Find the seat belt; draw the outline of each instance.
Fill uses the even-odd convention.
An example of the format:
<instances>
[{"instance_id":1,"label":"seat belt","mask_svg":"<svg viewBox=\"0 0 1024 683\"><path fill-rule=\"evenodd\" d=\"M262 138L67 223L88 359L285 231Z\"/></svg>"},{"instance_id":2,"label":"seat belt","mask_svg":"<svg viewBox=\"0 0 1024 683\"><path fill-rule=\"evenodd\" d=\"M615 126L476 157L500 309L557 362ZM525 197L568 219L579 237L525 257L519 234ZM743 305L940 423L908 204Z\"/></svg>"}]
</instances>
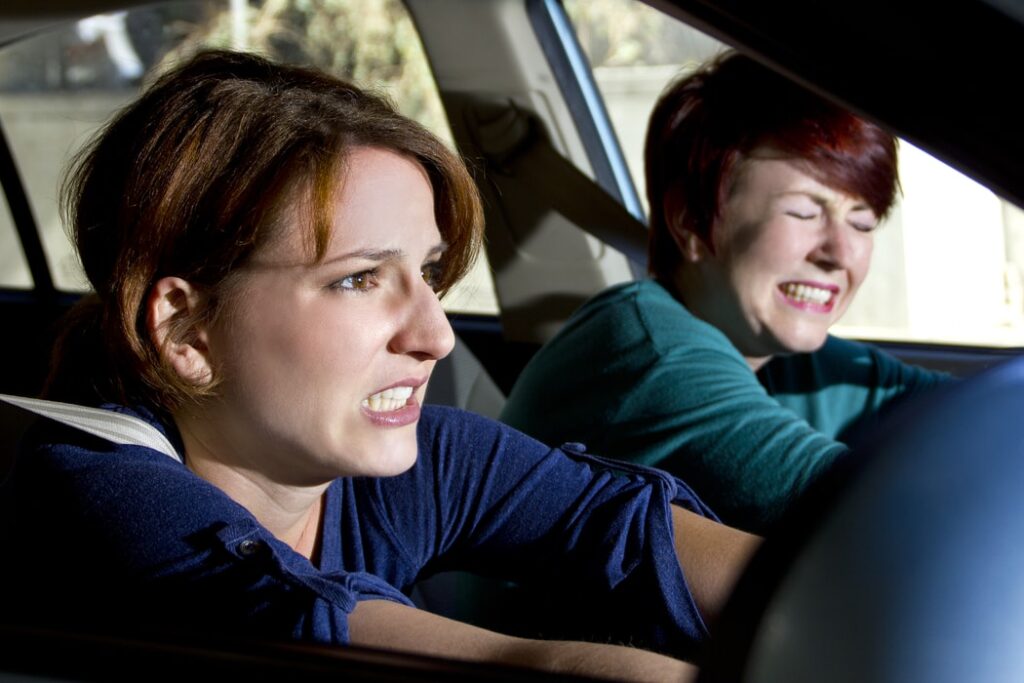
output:
<instances>
[{"instance_id":1,"label":"seat belt","mask_svg":"<svg viewBox=\"0 0 1024 683\"><path fill-rule=\"evenodd\" d=\"M534 113L517 106L513 101L482 99L472 96L448 96L463 108L463 118L475 147L468 156L487 160L487 175L514 176L525 182L544 203L584 232L624 254L631 261L636 276L641 278L646 270L648 234L647 227L597 183L554 148L543 122Z\"/></svg>"},{"instance_id":2,"label":"seat belt","mask_svg":"<svg viewBox=\"0 0 1024 683\"><path fill-rule=\"evenodd\" d=\"M133 445L147 447L168 456L181 463L182 459L165 435L153 426L140 418L108 410L47 400L0 394L0 400L33 413L120 445Z\"/></svg>"}]
</instances>

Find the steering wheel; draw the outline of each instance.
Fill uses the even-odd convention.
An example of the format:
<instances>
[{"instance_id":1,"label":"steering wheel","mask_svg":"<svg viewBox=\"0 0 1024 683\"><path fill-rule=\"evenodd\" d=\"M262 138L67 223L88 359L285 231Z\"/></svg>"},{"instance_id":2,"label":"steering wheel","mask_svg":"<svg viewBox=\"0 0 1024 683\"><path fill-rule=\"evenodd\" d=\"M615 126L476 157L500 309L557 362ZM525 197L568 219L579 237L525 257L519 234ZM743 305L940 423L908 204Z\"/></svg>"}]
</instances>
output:
<instances>
[{"instance_id":1,"label":"steering wheel","mask_svg":"<svg viewBox=\"0 0 1024 683\"><path fill-rule=\"evenodd\" d=\"M931 683L1020 681L1024 676L1024 358L1011 361L901 407L886 419L786 517L752 561L725 610L698 681L801 682L927 681Z\"/></svg>"}]
</instances>

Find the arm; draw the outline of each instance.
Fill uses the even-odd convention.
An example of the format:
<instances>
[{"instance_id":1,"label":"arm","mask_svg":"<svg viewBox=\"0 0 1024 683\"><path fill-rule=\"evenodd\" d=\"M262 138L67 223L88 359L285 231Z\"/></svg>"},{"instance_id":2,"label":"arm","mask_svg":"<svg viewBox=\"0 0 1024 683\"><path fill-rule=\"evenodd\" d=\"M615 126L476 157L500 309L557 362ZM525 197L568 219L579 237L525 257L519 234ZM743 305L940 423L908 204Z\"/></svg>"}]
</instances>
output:
<instances>
[{"instance_id":1,"label":"arm","mask_svg":"<svg viewBox=\"0 0 1024 683\"><path fill-rule=\"evenodd\" d=\"M654 426L667 444L675 444L675 450L662 449L659 465L673 471L695 487L727 523L762 531L846 451L849 435L872 425L891 405L950 381L950 376L905 364L868 344L831 337L818 352L776 358L755 377L729 347L699 347L665 354L650 371L650 391L662 394L642 408L649 417L635 428L641 432ZM656 405L669 406L660 414ZM624 440L617 447L628 448ZM678 433L670 433L669 423ZM647 447L658 450L659 443Z\"/></svg>"},{"instance_id":2,"label":"arm","mask_svg":"<svg viewBox=\"0 0 1024 683\"><path fill-rule=\"evenodd\" d=\"M657 358L642 376L635 379L635 390L622 404L609 429L608 446L611 453L668 470L690 484L727 524L758 532L770 526L804 490L848 450L846 446L814 429L807 421L769 395L745 362L732 349L692 348L669 353Z\"/></svg>"},{"instance_id":3,"label":"arm","mask_svg":"<svg viewBox=\"0 0 1024 683\"><path fill-rule=\"evenodd\" d=\"M760 544L761 538L718 523L674 505L672 511L676 553L693 596L705 620L710 623L715 622L741 573Z\"/></svg>"},{"instance_id":4,"label":"arm","mask_svg":"<svg viewBox=\"0 0 1024 683\"><path fill-rule=\"evenodd\" d=\"M627 681L675 681L692 680L696 670L692 665L648 651L621 646L565 641L542 641L510 637L440 617L414 608L385 601L361 601L349 618L350 637L353 644L473 661L546 670L557 673L581 675Z\"/></svg>"},{"instance_id":5,"label":"arm","mask_svg":"<svg viewBox=\"0 0 1024 683\"><path fill-rule=\"evenodd\" d=\"M351 642L355 644L396 649L430 655L540 669L555 672L631 681L691 681L697 670L692 665L648 651L620 646L579 642L531 640L506 636L450 620L399 604L381 601L359 602L349 619ZM692 593L705 618L714 621L728 596L736 579L759 544L759 538L725 526L673 504L672 513L676 553Z\"/></svg>"},{"instance_id":6,"label":"arm","mask_svg":"<svg viewBox=\"0 0 1024 683\"><path fill-rule=\"evenodd\" d=\"M829 336L825 346L814 353L777 358L765 366L759 373L759 378L775 400L798 415L805 416L814 428L829 437L848 444L866 429L870 429L891 407L953 380L950 375L907 364L869 344Z\"/></svg>"},{"instance_id":7,"label":"arm","mask_svg":"<svg viewBox=\"0 0 1024 683\"><path fill-rule=\"evenodd\" d=\"M764 529L822 472L847 449L769 395L744 359L719 330L693 317L663 290L649 283L630 286L638 292L636 299L603 295L586 306L531 361L518 380L503 413L503 419L551 443L582 441L594 453L666 469L686 481L728 523L752 530ZM591 343L592 338L605 340L599 346Z\"/></svg>"},{"instance_id":8,"label":"arm","mask_svg":"<svg viewBox=\"0 0 1024 683\"><path fill-rule=\"evenodd\" d=\"M387 531L388 550L374 553L380 564L367 568L406 588L422 574L449 569L462 569L518 582L543 596L536 604L537 632L563 638L606 639L646 646L692 659L708 633L676 556L673 503L698 513L692 516L712 515L684 484L664 472L589 456L571 448L554 450L500 424L460 411L433 407L425 412L420 427L421 456L415 467L402 477L368 482L368 499L360 507L360 518L367 523L373 513L381 516L369 526ZM382 564L410 558L410 566L393 569ZM688 560L703 554L704 545L695 545Z\"/></svg>"}]
</instances>

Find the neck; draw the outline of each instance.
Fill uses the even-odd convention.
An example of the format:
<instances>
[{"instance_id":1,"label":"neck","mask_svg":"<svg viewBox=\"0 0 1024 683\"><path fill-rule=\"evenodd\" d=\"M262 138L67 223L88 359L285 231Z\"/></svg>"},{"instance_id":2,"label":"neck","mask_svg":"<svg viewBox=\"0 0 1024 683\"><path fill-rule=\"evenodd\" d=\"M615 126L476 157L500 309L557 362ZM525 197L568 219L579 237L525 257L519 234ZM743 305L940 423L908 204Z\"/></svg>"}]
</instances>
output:
<instances>
[{"instance_id":1,"label":"neck","mask_svg":"<svg viewBox=\"0 0 1024 683\"><path fill-rule=\"evenodd\" d=\"M756 374L764 365L772 359L772 356L755 357L745 356L744 357L747 363Z\"/></svg>"},{"instance_id":2,"label":"neck","mask_svg":"<svg viewBox=\"0 0 1024 683\"><path fill-rule=\"evenodd\" d=\"M743 355L744 359L753 372L757 371L772 359L773 355L752 354L738 347L733 336L727 329L713 319L707 307L700 305L701 298L697 293L705 282L697 275L681 268L674 273L672 278L668 280L659 279L659 281L677 301L681 303L691 314L721 331L738 351ZM705 301L710 297L703 297Z\"/></svg>"},{"instance_id":3,"label":"neck","mask_svg":"<svg viewBox=\"0 0 1024 683\"><path fill-rule=\"evenodd\" d=\"M186 465L198 476L221 489L233 500L247 509L259 523L280 540L311 560L318 545L321 500L330 482L309 486L300 486L276 481L252 463L244 462L223 454L235 451L216 444L202 428L202 424L185 417L174 416L184 443Z\"/></svg>"}]
</instances>

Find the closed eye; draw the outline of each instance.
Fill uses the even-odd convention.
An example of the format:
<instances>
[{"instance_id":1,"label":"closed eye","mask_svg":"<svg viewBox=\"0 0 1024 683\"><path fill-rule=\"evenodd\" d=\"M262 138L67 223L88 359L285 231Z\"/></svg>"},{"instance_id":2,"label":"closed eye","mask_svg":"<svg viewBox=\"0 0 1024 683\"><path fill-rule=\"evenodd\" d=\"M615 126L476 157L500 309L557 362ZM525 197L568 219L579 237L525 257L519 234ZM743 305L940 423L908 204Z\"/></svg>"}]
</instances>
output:
<instances>
[{"instance_id":1,"label":"closed eye","mask_svg":"<svg viewBox=\"0 0 1024 683\"><path fill-rule=\"evenodd\" d=\"M800 220L812 220L818 217L819 213L815 212L787 211L786 210L786 215L796 218Z\"/></svg>"},{"instance_id":2,"label":"closed eye","mask_svg":"<svg viewBox=\"0 0 1024 683\"><path fill-rule=\"evenodd\" d=\"M879 221L873 211L866 207L861 206L856 208L847 215L847 222L855 229L861 232L872 232L878 227Z\"/></svg>"}]
</instances>

